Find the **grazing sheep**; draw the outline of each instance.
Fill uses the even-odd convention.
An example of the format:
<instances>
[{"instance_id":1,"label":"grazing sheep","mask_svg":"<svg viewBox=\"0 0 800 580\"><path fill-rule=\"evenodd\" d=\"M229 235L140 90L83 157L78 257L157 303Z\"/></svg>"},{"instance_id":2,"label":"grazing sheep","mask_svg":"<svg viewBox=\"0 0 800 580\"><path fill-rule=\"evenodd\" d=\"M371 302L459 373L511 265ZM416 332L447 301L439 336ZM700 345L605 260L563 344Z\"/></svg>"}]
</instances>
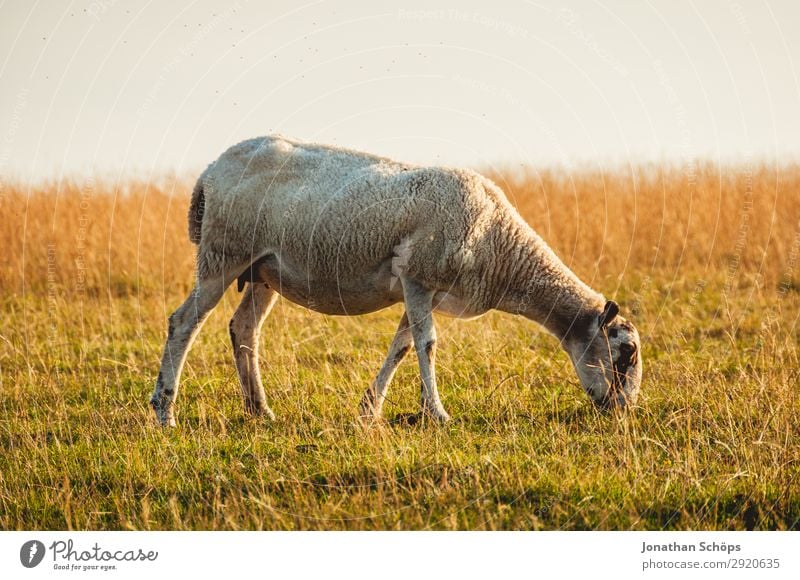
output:
<instances>
[{"instance_id":1,"label":"grazing sheep","mask_svg":"<svg viewBox=\"0 0 800 580\"><path fill-rule=\"evenodd\" d=\"M326 314L359 315L404 302L405 310L380 372L361 400L361 416L378 417L393 374L411 346L415 346L422 378L422 415L444 422L449 418L438 396L434 364L436 337L432 312L463 318L475 318L492 309L522 315L543 325L558 339L572 361L585 391L599 407L624 406L637 400L642 371L639 337L633 325L617 315L619 308L579 280L523 220L492 181L470 170L413 166L360 152L273 136L248 140L232 147L206 169L194 189L189 214L189 237L197 246L197 285L184 304L172 314L160 372L151 401L161 424L174 425L174 403L186 354L205 319L235 279L246 292L230 323L230 335L246 408L250 413L275 417L267 405L259 373L258 332L279 294L300 305Z\"/></svg>"}]
</instances>

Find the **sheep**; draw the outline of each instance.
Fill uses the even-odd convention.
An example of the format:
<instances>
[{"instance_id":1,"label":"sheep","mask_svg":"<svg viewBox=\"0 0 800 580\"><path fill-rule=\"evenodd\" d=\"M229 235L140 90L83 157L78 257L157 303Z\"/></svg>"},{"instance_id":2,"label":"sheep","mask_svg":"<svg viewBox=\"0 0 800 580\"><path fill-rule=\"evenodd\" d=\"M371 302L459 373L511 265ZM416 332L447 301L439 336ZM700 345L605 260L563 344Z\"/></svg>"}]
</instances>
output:
<instances>
[{"instance_id":1,"label":"sheep","mask_svg":"<svg viewBox=\"0 0 800 580\"><path fill-rule=\"evenodd\" d=\"M519 215L496 184L472 170L413 165L338 147L307 143L277 135L248 140L231 147L204 171L193 190L188 219L190 240L197 245L197 284L185 302L169 317L168 334L151 404L161 425L175 426L175 403L181 371L189 349L208 315L234 280L245 294L230 322L230 336L246 412L275 419L265 397L259 372L258 331L280 295L299 305L325 314L354 316L375 311L403 302L405 309L382 366L360 401L360 417L378 419L394 372L412 347L416 350L421 378L421 416L441 423L449 419L438 393L435 371L436 333L432 312L465 319L477 318L492 309L523 316L540 324L557 338L573 364L584 390L599 408L622 408L637 401L642 372L639 335L633 324L618 315L619 307L582 282Z\"/></svg>"}]
</instances>

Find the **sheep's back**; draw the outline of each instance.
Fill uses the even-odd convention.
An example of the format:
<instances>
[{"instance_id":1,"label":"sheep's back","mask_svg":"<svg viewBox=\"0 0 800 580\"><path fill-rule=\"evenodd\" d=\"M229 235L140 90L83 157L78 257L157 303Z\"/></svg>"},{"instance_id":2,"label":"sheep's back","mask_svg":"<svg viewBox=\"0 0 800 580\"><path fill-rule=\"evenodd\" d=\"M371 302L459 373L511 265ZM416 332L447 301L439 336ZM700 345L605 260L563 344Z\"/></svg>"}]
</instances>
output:
<instances>
[{"instance_id":1,"label":"sheep's back","mask_svg":"<svg viewBox=\"0 0 800 580\"><path fill-rule=\"evenodd\" d=\"M232 259L240 255L244 261L265 251L274 249L310 264L318 277L333 277L365 271L392 256L399 243L411 241L410 267L426 271L431 275L447 277L450 270L469 264L470 245L478 243L487 218L493 213L491 200L485 195L479 175L468 171L410 165L363 153L326 146L304 144L277 137L245 141L231 148L209 167L204 177L206 199L201 250L224 252Z\"/></svg>"}]
</instances>

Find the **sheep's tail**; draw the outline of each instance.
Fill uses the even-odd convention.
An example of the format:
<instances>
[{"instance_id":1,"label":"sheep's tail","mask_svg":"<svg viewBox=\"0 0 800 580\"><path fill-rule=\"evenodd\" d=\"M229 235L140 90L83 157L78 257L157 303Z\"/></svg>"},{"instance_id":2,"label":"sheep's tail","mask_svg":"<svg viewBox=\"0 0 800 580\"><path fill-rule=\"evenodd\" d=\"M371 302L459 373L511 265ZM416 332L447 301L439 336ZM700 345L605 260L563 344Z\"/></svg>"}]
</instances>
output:
<instances>
[{"instance_id":1,"label":"sheep's tail","mask_svg":"<svg viewBox=\"0 0 800 580\"><path fill-rule=\"evenodd\" d=\"M199 244L201 239L201 229L205 207L204 181L202 176L198 180L193 190L188 216L188 232L190 241L195 244Z\"/></svg>"}]
</instances>

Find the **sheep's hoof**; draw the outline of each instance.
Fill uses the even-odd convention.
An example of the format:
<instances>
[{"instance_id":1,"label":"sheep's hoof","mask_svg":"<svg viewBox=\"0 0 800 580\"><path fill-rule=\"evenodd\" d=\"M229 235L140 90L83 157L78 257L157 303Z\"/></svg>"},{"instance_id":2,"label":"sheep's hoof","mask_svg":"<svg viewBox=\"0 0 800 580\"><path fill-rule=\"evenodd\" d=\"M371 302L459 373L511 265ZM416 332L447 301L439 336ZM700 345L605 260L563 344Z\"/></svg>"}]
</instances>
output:
<instances>
[{"instance_id":1,"label":"sheep's hoof","mask_svg":"<svg viewBox=\"0 0 800 580\"><path fill-rule=\"evenodd\" d=\"M258 404L254 404L246 402L245 407L246 412L251 416L255 418L262 418L269 421L276 421L276 416L272 410L264 403Z\"/></svg>"},{"instance_id":2,"label":"sheep's hoof","mask_svg":"<svg viewBox=\"0 0 800 580\"><path fill-rule=\"evenodd\" d=\"M445 424L451 420L450 416L446 412L442 411L441 412L433 413L429 412L425 412L425 418L434 422L438 424Z\"/></svg>"},{"instance_id":3,"label":"sheep's hoof","mask_svg":"<svg viewBox=\"0 0 800 580\"><path fill-rule=\"evenodd\" d=\"M359 414L359 421L363 424L367 426L375 425L381 423L383 419L382 418L381 414L362 410Z\"/></svg>"},{"instance_id":4,"label":"sheep's hoof","mask_svg":"<svg viewBox=\"0 0 800 580\"><path fill-rule=\"evenodd\" d=\"M431 406L423 403L421 413L425 419L440 424L447 423L451 418L441 405L435 406Z\"/></svg>"},{"instance_id":5,"label":"sheep's hoof","mask_svg":"<svg viewBox=\"0 0 800 580\"><path fill-rule=\"evenodd\" d=\"M376 408L372 403L366 404L362 403L359 408L359 419L363 422L368 424L378 422L382 419L381 410Z\"/></svg>"},{"instance_id":6,"label":"sheep's hoof","mask_svg":"<svg viewBox=\"0 0 800 580\"><path fill-rule=\"evenodd\" d=\"M359 415L362 421L368 422L380 420L381 416L381 409L382 405L377 402L375 392L371 389L367 389L363 396L359 405Z\"/></svg>"},{"instance_id":7,"label":"sheep's hoof","mask_svg":"<svg viewBox=\"0 0 800 580\"><path fill-rule=\"evenodd\" d=\"M173 428L177 428L177 423L175 418L173 414L166 417L160 416L157 417L159 426L165 429Z\"/></svg>"},{"instance_id":8,"label":"sheep's hoof","mask_svg":"<svg viewBox=\"0 0 800 580\"><path fill-rule=\"evenodd\" d=\"M177 424L175 418L171 417L166 419L162 419L161 417L157 417L158 426L165 430L167 429L176 428Z\"/></svg>"},{"instance_id":9,"label":"sheep's hoof","mask_svg":"<svg viewBox=\"0 0 800 580\"><path fill-rule=\"evenodd\" d=\"M158 400L151 400L151 405L155 413L159 425L164 428L172 428L177 426L174 413L171 407L163 407Z\"/></svg>"}]
</instances>

